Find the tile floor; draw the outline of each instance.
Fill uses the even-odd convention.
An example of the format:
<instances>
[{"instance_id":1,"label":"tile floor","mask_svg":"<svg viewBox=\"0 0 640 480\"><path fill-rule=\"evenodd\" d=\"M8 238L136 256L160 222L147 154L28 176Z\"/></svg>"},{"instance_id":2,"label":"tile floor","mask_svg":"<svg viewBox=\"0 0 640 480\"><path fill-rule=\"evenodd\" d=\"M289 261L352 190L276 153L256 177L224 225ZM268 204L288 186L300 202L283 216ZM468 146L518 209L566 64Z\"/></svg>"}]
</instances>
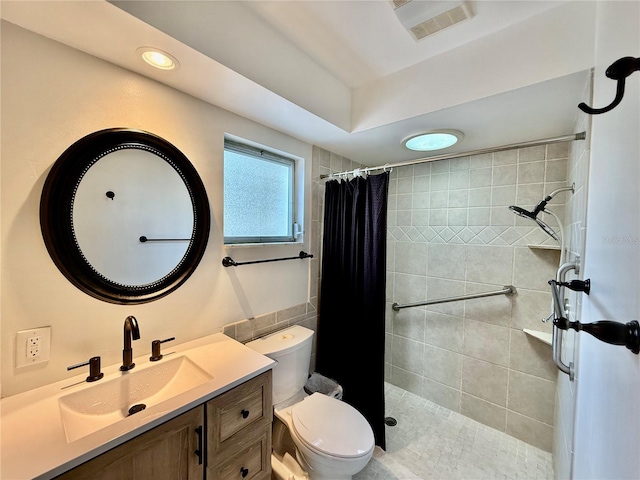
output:
<instances>
[{"instance_id":1,"label":"tile floor","mask_svg":"<svg viewBox=\"0 0 640 480\"><path fill-rule=\"evenodd\" d=\"M365 469L355 476L354 480L532 480L553 480L552 458L550 454L499 431L437 405L416 395L389 384L385 384L385 400L387 415L395 418L399 424L393 427L386 427L387 451L376 448L374 456Z\"/></svg>"}]
</instances>

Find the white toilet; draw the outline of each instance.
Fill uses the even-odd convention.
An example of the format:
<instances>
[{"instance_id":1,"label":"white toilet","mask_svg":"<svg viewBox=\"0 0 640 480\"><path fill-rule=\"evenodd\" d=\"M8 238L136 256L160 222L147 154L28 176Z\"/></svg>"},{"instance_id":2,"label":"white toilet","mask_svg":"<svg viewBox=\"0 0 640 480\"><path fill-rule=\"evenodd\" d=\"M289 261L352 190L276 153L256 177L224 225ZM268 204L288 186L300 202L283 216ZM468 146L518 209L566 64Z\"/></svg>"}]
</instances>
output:
<instances>
[{"instance_id":1,"label":"white toilet","mask_svg":"<svg viewBox=\"0 0 640 480\"><path fill-rule=\"evenodd\" d=\"M302 469L308 472L311 480L347 480L363 469L372 457L375 445L373 432L368 422L355 408L337 399L320 393L306 394L303 387L307 381L311 355L313 330L297 325L245 344L249 347L277 361L273 371L273 400L274 406L273 453L280 461L285 454L294 454Z\"/></svg>"}]
</instances>

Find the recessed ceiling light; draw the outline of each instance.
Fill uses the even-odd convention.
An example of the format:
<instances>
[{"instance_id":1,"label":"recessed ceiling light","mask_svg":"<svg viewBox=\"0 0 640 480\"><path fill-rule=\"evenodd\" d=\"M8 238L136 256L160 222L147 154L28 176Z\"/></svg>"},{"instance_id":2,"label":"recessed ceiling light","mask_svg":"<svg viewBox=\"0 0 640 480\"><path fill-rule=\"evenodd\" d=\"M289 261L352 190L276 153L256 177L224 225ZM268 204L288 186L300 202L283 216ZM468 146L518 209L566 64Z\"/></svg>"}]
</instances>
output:
<instances>
[{"instance_id":1,"label":"recessed ceiling light","mask_svg":"<svg viewBox=\"0 0 640 480\"><path fill-rule=\"evenodd\" d=\"M444 149L452 146L462 139L465 135L461 132L456 130L435 130L433 131L426 132L419 134L413 135L404 139L403 143L406 148L417 151L430 151Z\"/></svg>"},{"instance_id":2,"label":"recessed ceiling light","mask_svg":"<svg viewBox=\"0 0 640 480\"><path fill-rule=\"evenodd\" d=\"M176 68L180 65L177 59L168 53L156 48L148 47L141 47L135 51L140 54L145 62L154 67L164 70L171 70Z\"/></svg>"}]
</instances>

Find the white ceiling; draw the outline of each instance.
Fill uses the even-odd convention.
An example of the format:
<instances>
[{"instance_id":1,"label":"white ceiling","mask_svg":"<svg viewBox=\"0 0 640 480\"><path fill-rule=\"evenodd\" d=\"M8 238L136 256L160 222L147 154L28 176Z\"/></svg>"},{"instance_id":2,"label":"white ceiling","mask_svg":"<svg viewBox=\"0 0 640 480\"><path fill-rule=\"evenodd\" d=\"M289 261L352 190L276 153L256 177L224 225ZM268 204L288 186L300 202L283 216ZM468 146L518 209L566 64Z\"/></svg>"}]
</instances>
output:
<instances>
[{"instance_id":1,"label":"white ceiling","mask_svg":"<svg viewBox=\"0 0 640 480\"><path fill-rule=\"evenodd\" d=\"M183 91L211 103L367 165L390 163L424 156L404 149L399 142L412 133L435 128L454 128L465 132L464 142L449 151L464 151L573 133L577 104L581 101L588 72L593 63L593 2L497 1L471 1L473 18L417 42L401 25L388 0L326 1L116 1L109 3L101 0L88 2L2 1L1 18ZM181 67L175 72L154 71L137 57L134 50L142 46L156 46L178 57Z\"/></svg>"},{"instance_id":2,"label":"white ceiling","mask_svg":"<svg viewBox=\"0 0 640 480\"><path fill-rule=\"evenodd\" d=\"M468 1L474 16L473 21L467 21L417 42L401 25L390 2L386 0L357 1L255 1L246 3L247 8L252 9L293 43L297 45L318 63L349 87L358 87L421 62L437 55L469 43L475 40L560 5L560 1ZM412 0L421 3L431 3L424 0Z\"/></svg>"}]
</instances>

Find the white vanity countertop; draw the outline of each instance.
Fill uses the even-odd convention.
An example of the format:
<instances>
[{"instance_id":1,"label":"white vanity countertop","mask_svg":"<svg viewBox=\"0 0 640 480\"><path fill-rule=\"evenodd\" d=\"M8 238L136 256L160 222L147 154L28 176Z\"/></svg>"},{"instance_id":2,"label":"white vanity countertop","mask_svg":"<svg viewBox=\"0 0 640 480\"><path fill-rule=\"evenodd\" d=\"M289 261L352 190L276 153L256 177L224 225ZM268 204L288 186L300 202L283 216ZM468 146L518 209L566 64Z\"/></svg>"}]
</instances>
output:
<instances>
[{"instance_id":1,"label":"white vanity countertop","mask_svg":"<svg viewBox=\"0 0 640 480\"><path fill-rule=\"evenodd\" d=\"M135 358L136 370L184 355L194 362L213 378L193 388L72 442L67 441L59 404L60 398L129 373L119 371L119 364L103 368L104 378L94 383L84 382L89 370L75 377L2 399L0 403L1 459L1 480L50 479L147 431L272 368L275 362L225 335L218 333L171 348L165 346L165 358L157 362L150 362L148 355Z\"/></svg>"}]
</instances>

